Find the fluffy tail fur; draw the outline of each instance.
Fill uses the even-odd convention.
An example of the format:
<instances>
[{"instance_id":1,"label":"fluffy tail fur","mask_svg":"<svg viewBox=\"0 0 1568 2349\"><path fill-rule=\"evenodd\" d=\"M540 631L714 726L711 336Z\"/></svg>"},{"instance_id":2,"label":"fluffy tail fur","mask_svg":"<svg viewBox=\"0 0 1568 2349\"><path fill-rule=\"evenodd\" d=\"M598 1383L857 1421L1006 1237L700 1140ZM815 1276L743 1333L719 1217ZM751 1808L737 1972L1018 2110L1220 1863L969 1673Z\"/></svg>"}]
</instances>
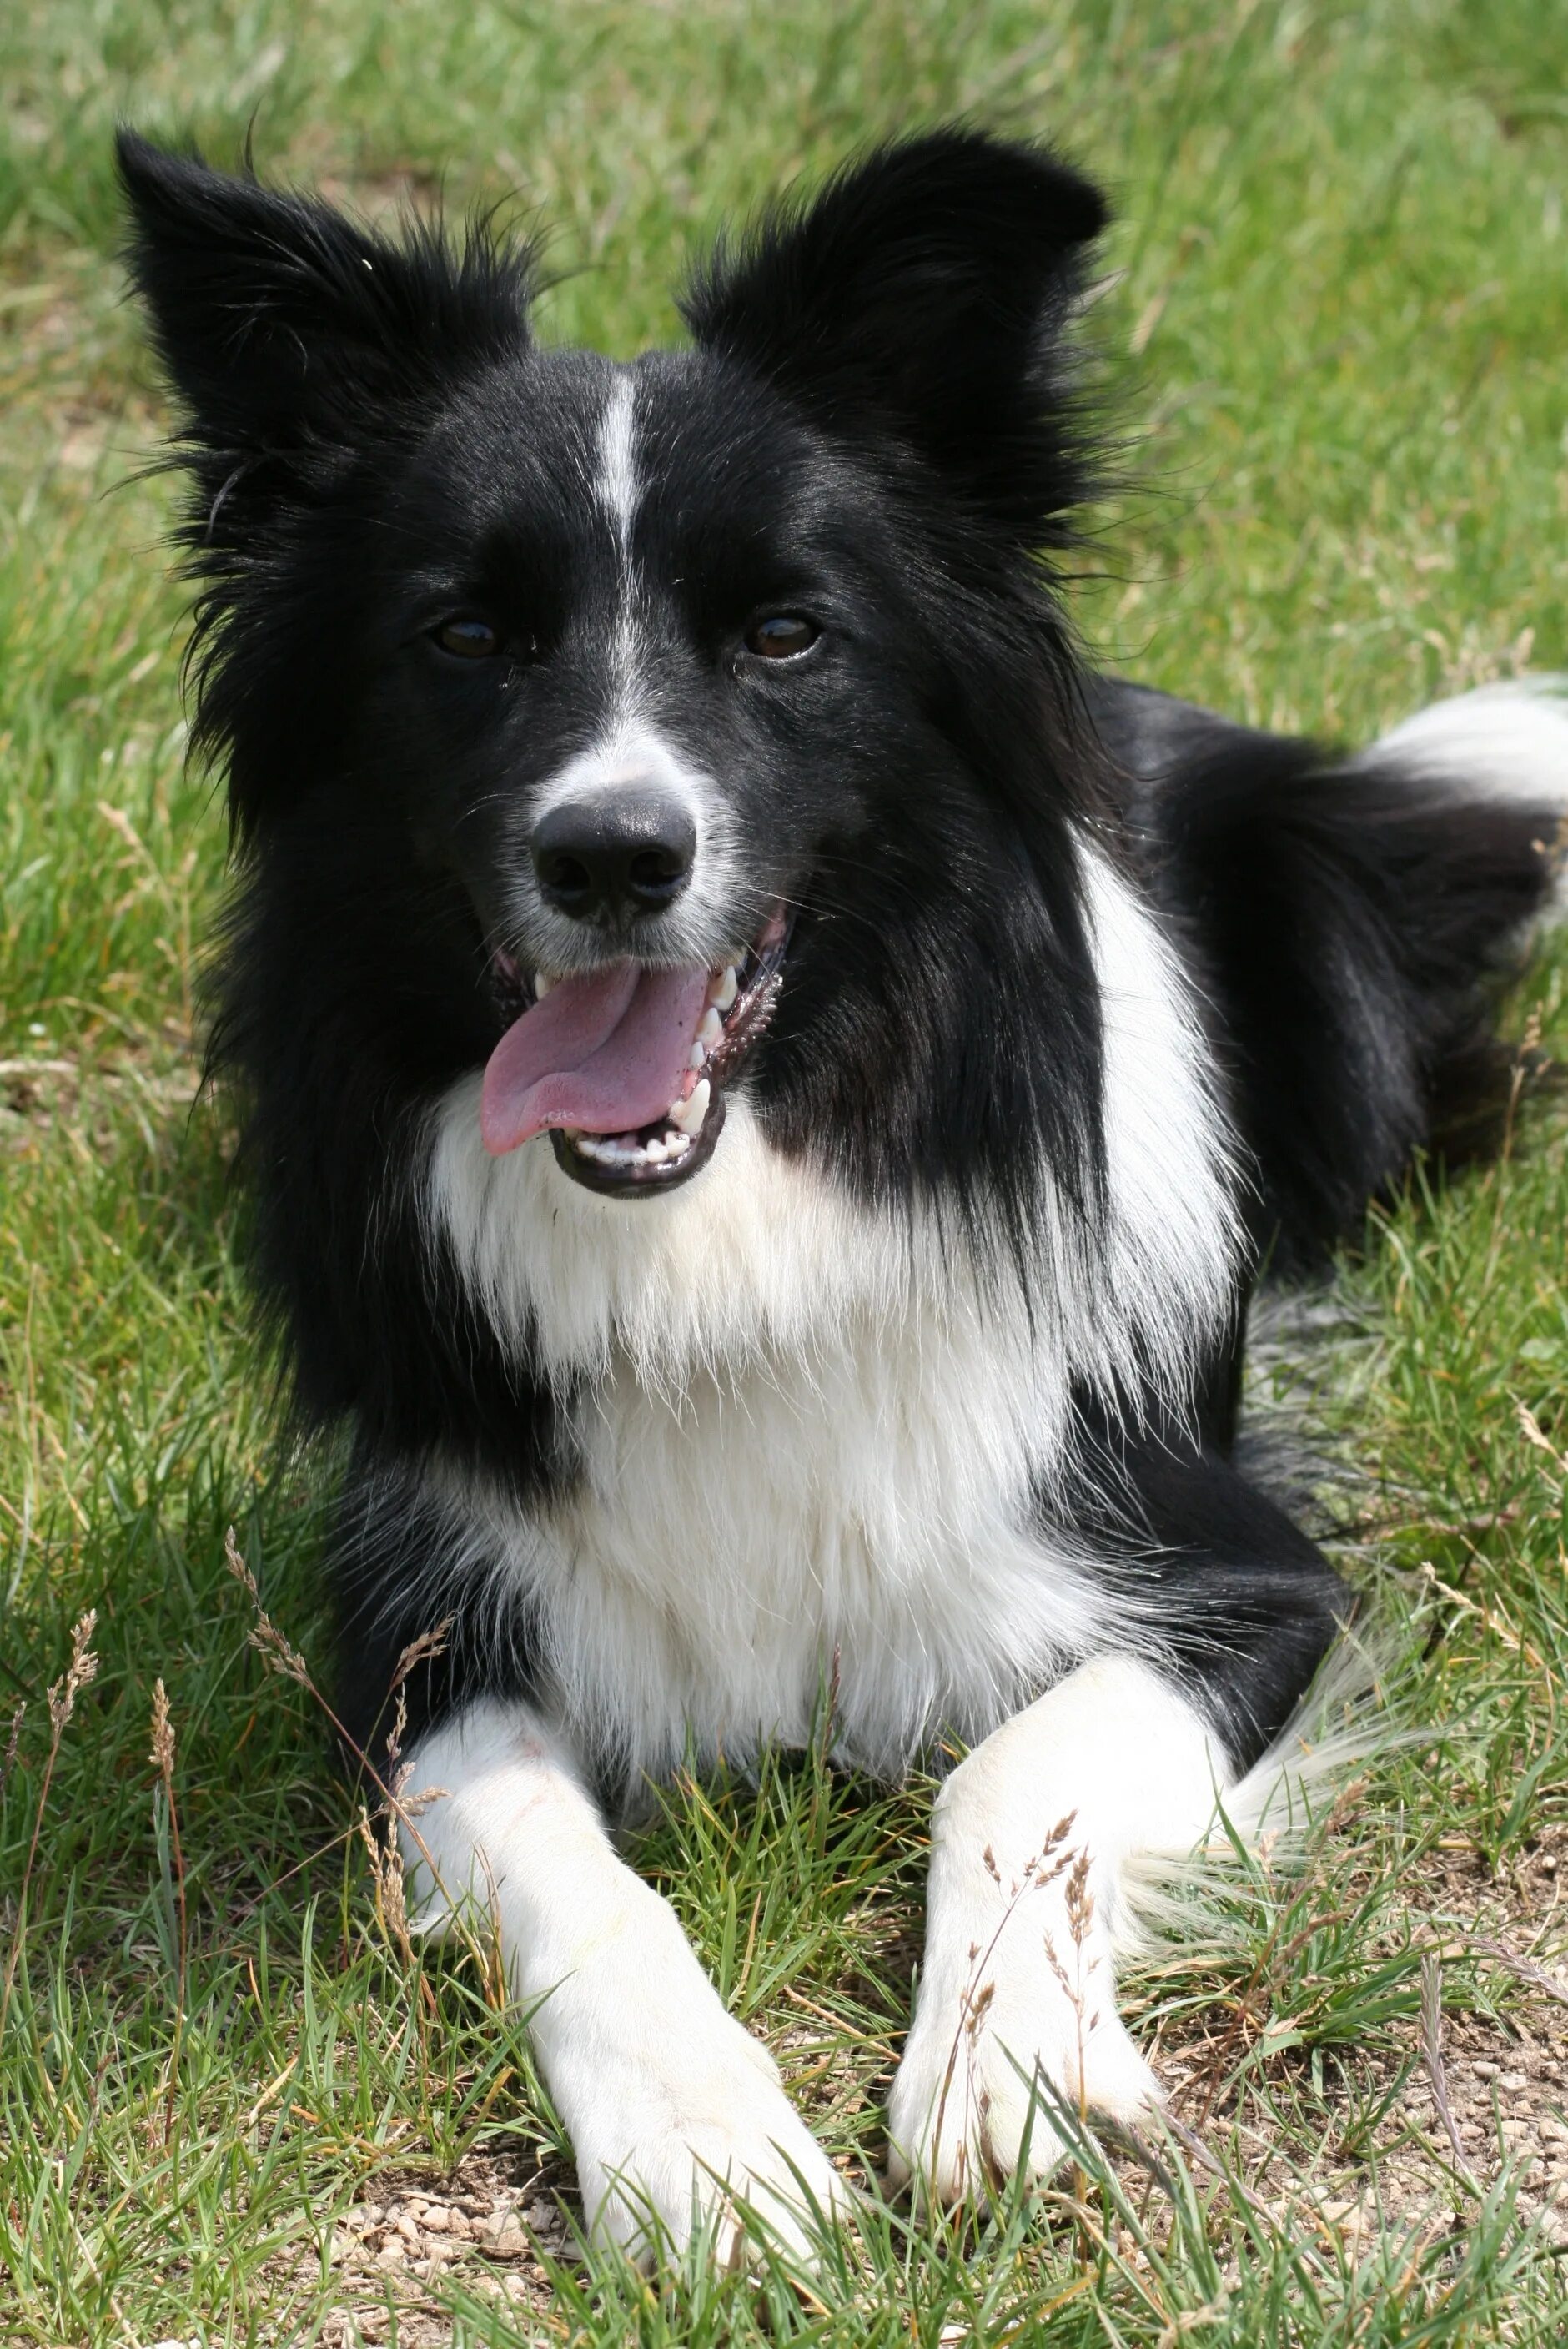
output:
<instances>
[{"instance_id":1,"label":"fluffy tail fur","mask_svg":"<svg viewBox=\"0 0 1568 2349\"><path fill-rule=\"evenodd\" d=\"M1568 828L1568 697L1561 678L1493 686L1429 708L1354 756L1249 730L1170 698L1119 684L1099 689L1095 715L1127 790L1126 812L1152 885L1184 936L1231 1073L1236 1116L1256 1161L1258 1243L1276 1270L1306 1271L1360 1226L1367 1200L1398 1181L1418 1149L1439 1147L1452 1159L1478 1154L1496 1142L1513 1068L1493 1029L1494 993L1534 922L1564 905L1563 853Z\"/></svg>"}]
</instances>

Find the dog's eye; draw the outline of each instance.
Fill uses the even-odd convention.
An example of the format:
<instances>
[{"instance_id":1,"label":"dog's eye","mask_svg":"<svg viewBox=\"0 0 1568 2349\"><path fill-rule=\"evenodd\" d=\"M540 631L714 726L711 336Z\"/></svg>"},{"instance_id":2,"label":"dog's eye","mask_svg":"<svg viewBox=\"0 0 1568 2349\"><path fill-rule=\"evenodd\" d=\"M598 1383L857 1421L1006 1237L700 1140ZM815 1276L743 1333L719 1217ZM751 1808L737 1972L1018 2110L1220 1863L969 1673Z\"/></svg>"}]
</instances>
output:
<instances>
[{"instance_id":1,"label":"dog's eye","mask_svg":"<svg viewBox=\"0 0 1568 2349\"><path fill-rule=\"evenodd\" d=\"M500 632L484 619L473 615L458 615L445 620L430 632L434 642L446 653L465 659L482 659L495 656L502 647Z\"/></svg>"},{"instance_id":2,"label":"dog's eye","mask_svg":"<svg viewBox=\"0 0 1568 2349\"><path fill-rule=\"evenodd\" d=\"M807 652L818 640L821 631L811 619L797 614L770 614L753 622L745 634L746 647L754 654L771 660L788 660Z\"/></svg>"}]
</instances>

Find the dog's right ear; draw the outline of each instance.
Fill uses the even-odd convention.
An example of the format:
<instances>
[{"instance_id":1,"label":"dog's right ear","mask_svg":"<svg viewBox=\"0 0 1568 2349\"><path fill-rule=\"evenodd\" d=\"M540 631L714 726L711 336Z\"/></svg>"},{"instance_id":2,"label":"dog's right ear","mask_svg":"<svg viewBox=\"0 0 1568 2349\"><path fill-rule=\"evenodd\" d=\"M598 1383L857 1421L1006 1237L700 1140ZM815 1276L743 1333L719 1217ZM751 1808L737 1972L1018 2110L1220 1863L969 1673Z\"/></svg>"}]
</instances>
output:
<instances>
[{"instance_id":1,"label":"dog's right ear","mask_svg":"<svg viewBox=\"0 0 1568 2349\"><path fill-rule=\"evenodd\" d=\"M360 444L377 422L395 429L400 412L478 367L526 343L531 258L526 247L502 249L483 232L472 232L460 252L432 229L416 228L398 244L363 228L320 199L284 193L209 167L200 157L170 154L125 129L117 137L118 167L131 214L127 256L132 278L150 312L157 346L187 415L196 448L239 461Z\"/></svg>"}]
</instances>

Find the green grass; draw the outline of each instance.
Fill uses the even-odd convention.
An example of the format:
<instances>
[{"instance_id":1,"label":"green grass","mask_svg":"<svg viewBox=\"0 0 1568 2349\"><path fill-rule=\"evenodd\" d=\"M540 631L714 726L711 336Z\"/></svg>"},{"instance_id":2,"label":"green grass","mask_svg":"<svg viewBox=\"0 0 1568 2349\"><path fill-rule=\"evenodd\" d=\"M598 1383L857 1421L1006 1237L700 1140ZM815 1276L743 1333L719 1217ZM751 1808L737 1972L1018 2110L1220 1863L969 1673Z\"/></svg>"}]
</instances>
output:
<instances>
[{"instance_id":1,"label":"green grass","mask_svg":"<svg viewBox=\"0 0 1568 2349\"><path fill-rule=\"evenodd\" d=\"M321 1720L306 1691L265 1671L222 1548L236 1524L273 1614L315 1663L322 1653L312 1574L332 1464L275 1462L264 1381L244 1336L224 1105L191 1108L193 992L222 876L223 829L207 780L182 768L180 599L159 552L168 487L133 478L161 422L116 267L108 134L117 112L232 156L252 118L263 163L381 207L401 188L541 208L555 224L546 331L625 350L673 331L669 278L718 218L878 129L954 109L1062 138L1116 190L1115 282L1091 316L1130 439L1130 481L1086 564L1081 625L1109 657L1253 720L1363 734L1442 689L1567 659L1568 366L1568 16L1552 0L796 0L793 6L326 0L56 0L0 20L0 1724L26 1698L0 1819L0 2342L340 2341L346 2305L376 2340L1090 2344L1555 2344L1568 2329L1563 2223L1471 2056L1527 2071L1537 2121L1563 2100L1562 2010L1514 1960L1553 1963L1555 1855L1568 1867L1568 1472L1522 1433L1518 1403L1568 1452L1563 1109L1528 1099L1504 1168L1413 1193L1343 1272L1329 1337L1278 1340L1253 1383L1276 1415L1346 1437L1360 1467L1344 1553L1407 1664L1404 1708L1421 1733L1371 1768L1305 1865L1237 1871L1219 1946L1181 1951L1131 1984L1131 2002L1223 2174L1179 2144L1159 2149L1165 2183L1086 2146L1078 2185L956 2236L876 2206L807 2292L781 2272L714 2279L697 2257L658 2290L557 2249L504 2308L480 2292L480 2269L349 2292L325 2254L348 2204L481 2161L564 2184L561 2133L475 1961L407 1958L379 1920L348 1800L323 1775ZM770 2041L835 2153L872 2165L918 1938L922 1800L840 1782L811 1759L766 1771L760 1788L678 1789L643 1846L738 2012ZM1465 2182L1421 2091L1423 1985L1469 2124ZM88 1607L98 1663L50 1758L48 1696ZM1563 951L1533 967L1512 1016L1568 1045ZM158 1679L172 1710L178 1847L149 1743Z\"/></svg>"}]
</instances>

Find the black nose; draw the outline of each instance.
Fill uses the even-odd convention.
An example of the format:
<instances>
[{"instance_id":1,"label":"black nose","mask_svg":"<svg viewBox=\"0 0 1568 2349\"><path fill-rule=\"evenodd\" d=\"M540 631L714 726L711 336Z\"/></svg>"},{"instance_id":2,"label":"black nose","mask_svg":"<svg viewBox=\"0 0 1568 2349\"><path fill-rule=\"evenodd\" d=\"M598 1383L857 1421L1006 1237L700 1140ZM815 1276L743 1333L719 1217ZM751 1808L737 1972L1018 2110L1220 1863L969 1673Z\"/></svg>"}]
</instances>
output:
<instances>
[{"instance_id":1,"label":"black nose","mask_svg":"<svg viewBox=\"0 0 1568 2349\"><path fill-rule=\"evenodd\" d=\"M620 792L565 802L550 809L535 826L530 847L542 894L548 904L574 917L591 921L660 912L674 903L688 884L696 854L696 828L685 804L665 793Z\"/></svg>"}]
</instances>

